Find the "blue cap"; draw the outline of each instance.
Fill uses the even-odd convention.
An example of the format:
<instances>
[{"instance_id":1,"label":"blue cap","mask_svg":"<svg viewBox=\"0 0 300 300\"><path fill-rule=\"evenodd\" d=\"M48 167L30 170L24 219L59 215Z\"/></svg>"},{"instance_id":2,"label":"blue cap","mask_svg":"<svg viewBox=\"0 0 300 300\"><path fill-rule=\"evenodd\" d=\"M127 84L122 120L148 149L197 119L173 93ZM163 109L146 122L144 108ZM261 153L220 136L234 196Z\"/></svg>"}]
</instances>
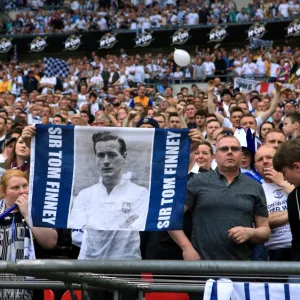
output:
<instances>
[{"instance_id":1,"label":"blue cap","mask_svg":"<svg viewBox=\"0 0 300 300\"><path fill-rule=\"evenodd\" d=\"M136 126L136 127L140 127L144 124L149 124L155 128L159 128L159 125L157 121L149 117L145 117L145 118L139 120Z\"/></svg>"}]
</instances>

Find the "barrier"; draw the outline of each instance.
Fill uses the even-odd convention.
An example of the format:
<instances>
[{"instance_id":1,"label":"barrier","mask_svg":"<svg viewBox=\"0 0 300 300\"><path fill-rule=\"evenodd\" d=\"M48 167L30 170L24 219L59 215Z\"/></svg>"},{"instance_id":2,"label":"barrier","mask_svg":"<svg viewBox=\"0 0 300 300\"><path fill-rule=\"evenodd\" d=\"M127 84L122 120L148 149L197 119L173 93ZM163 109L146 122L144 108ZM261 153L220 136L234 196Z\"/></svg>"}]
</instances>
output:
<instances>
[{"instance_id":1,"label":"barrier","mask_svg":"<svg viewBox=\"0 0 300 300\"><path fill-rule=\"evenodd\" d=\"M0 262L0 272L5 273L21 275L32 276L39 279L24 280L23 282L4 281L0 282L0 288L53 289L105 289L116 291L127 289L139 291L141 295L151 292L194 293L203 293L206 279L224 277L246 281L260 279L266 281L276 278L279 281L286 280L287 276L293 275L300 277L300 262L278 262L212 261L139 261L112 261L90 260L79 261L71 260L33 260L35 261L22 260L17 263L7 262ZM153 274L153 280L145 280L145 276L140 275L145 272Z\"/></svg>"},{"instance_id":2,"label":"barrier","mask_svg":"<svg viewBox=\"0 0 300 300\"><path fill-rule=\"evenodd\" d=\"M279 20L270 20L259 24L251 22L226 24L226 27L210 25L184 26L185 27L152 29L147 32L138 32L130 30L93 31L68 34L62 33L35 36L31 34L27 35L18 35L12 36L4 35L0 36L0 54L7 55L13 55L16 46L18 55L40 53L47 54L51 53L71 55L80 52L102 51L103 53L108 52L117 51L121 48L130 49L132 52L134 48L140 52L146 48L156 49L180 47L193 47L198 44L201 47L213 46L218 43L222 43L223 46L230 45L234 47L245 47L245 44L249 43L249 38L260 38L282 43L288 37L289 43L297 45L297 37L300 33L300 27L297 20L289 19L283 19Z\"/></svg>"}]
</instances>

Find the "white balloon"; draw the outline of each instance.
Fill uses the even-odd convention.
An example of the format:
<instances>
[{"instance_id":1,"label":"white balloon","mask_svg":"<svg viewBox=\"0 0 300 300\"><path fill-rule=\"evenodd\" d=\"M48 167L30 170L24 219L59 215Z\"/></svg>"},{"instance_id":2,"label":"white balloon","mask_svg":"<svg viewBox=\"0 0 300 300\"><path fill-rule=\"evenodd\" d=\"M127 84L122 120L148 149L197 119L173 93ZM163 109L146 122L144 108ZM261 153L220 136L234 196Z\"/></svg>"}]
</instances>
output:
<instances>
[{"instance_id":1,"label":"white balloon","mask_svg":"<svg viewBox=\"0 0 300 300\"><path fill-rule=\"evenodd\" d=\"M188 65L189 64L191 59L189 53L184 50L178 49L176 49L174 53L174 60L177 65L181 67L184 67Z\"/></svg>"}]
</instances>

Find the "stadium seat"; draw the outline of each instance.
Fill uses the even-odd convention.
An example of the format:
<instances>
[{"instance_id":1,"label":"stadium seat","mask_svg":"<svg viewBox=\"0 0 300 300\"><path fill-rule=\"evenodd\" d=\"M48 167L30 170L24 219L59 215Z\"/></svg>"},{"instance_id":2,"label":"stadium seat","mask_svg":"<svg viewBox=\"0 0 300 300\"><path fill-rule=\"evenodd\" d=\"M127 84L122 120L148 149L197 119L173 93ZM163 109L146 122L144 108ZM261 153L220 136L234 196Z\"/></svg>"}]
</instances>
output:
<instances>
[{"instance_id":1,"label":"stadium seat","mask_svg":"<svg viewBox=\"0 0 300 300\"><path fill-rule=\"evenodd\" d=\"M145 296L145 300L182 300L189 300L189 298L188 294L184 293L164 293L157 292L153 293L146 293Z\"/></svg>"},{"instance_id":2,"label":"stadium seat","mask_svg":"<svg viewBox=\"0 0 300 300\"><path fill-rule=\"evenodd\" d=\"M71 297L70 291L66 291L62 297L61 300L69 300L73 299ZM76 295L78 300L81 300L82 298L81 291L79 290L75 290Z\"/></svg>"},{"instance_id":3,"label":"stadium seat","mask_svg":"<svg viewBox=\"0 0 300 300\"><path fill-rule=\"evenodd\" d=\"M55 300L55 296L53 291L51 290L44 290L44 300Z\"/></svg>"}]
</instances>

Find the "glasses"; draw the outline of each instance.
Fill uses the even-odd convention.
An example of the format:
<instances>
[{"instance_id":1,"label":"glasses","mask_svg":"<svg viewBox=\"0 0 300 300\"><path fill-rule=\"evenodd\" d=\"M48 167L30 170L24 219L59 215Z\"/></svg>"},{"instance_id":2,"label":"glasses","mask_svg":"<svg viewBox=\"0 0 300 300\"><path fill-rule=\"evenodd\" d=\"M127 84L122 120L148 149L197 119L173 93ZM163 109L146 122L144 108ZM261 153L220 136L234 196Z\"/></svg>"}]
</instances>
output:
<instances>
[{"instance_id":1,"label":"glasses","mask_svg":"<svg viewBox=\"0 0 300 300\"><path fill-rule=\"evenodd\" d=\"M220 147L216 150L224 153L230 152L229 151L229 150L233 152L234 153L240 152L242 150L241 147L235 146L230 147L226 146L222 146L224 147Z\"/></svg>"}]
</instances>

